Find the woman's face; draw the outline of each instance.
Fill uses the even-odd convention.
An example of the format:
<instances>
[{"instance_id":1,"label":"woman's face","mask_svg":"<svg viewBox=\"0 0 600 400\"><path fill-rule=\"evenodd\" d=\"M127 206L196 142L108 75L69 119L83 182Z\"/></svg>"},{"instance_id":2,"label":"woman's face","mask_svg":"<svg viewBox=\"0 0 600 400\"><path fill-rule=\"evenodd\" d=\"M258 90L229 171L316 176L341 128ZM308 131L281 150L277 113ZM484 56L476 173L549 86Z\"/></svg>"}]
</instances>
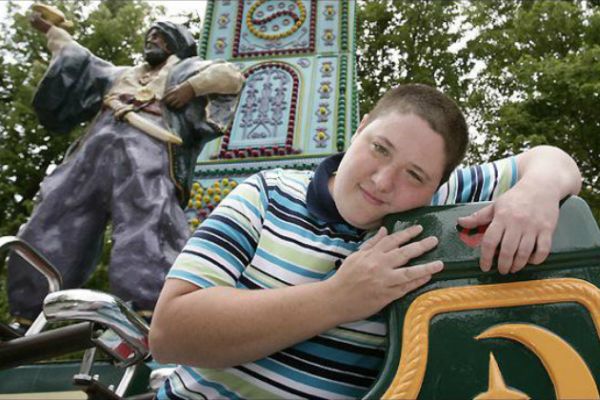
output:
<instances>
[{"instance_id":1,"label":"woman's face","mask_svg":"<svg viewBox=\"0 0 600 400\"><path fill-rule=\"evenodd\" d=\"M330 178L329 189L340 213L345 221L358 228L371 229L380 226L384 217L389 214L408 210L429 204L438 187L444 171L446 161L444 141L441 135L434 131L425 120L413 114L401 114L392 112L376 118L366 125L366 116L361 123L335 175Z\"/></svg>"}]
</instances>

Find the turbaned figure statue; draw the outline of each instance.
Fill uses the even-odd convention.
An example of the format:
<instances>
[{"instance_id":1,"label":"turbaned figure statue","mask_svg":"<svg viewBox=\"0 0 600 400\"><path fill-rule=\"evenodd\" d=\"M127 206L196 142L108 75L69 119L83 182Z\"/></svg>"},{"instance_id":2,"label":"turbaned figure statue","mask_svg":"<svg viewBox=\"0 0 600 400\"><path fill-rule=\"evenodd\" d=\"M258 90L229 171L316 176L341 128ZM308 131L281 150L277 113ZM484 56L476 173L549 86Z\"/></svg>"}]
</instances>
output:
<instances>
[{"instance_id":1,"label":"turbaned figure statue","mask_svg":"<svg viewBox=\"0 0 600 400\"><path fill-rule=\"evenodd\" d=\"M243 76L233 64L220 60L202 60L196 57L196 43L186 27L169 22L155 22L146 33L143 64L131 67L118 67L94 55L75 41L68 32L53 23L41 13L33 12L30 25L47 36L53 59L34 96L34 108L42 125L51 131L65 133L81 123L93 119L86 133L71 146L63 162L42 182L31 219L20 229L18 236L37 248L62 274L65 288L81 287L89 278L100 258L107 223L112 222L112 250L109 269L110 291L130 304L144 316L150 316L169 268L188 237L190 232L182 208L186 204L197 155L207 142L221 135L231 122L244 80ZM11 254L8 262L10 311L17 321L27 322L37 316L47 289L45 281L16 254Z\"/></svg>"}]
</instances>

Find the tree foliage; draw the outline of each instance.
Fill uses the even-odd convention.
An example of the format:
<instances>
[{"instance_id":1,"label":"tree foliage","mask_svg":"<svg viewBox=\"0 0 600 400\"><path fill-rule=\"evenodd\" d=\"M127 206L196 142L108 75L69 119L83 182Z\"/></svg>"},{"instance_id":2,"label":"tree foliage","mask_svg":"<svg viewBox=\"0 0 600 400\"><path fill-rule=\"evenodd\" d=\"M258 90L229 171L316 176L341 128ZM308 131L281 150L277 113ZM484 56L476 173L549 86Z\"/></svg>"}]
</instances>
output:
<instances>
[{"instance_id":1,"label":"tree foliage","mask_svg":"<svg viewBox=\"0 0 600 400\"><path fill-rule=\"evenodd\" d=\"M424 0L420 1L371 1L360 3L358 12L359 20L357 31L359 59L358 70L361 104L361 114L367 113L372 107L377 99L390 87L403 82L419 82L437 86L459 101L463 100L465 89L464 82L461 78L465 73L467 66L452 49L464 37L465 29L461 26L455 25L454 21L459 17L459 3L455 1Z\"/></svg>"},{"instance_id":2,"label":"tree foliage","mask_svg":"<svg viewBox=\"0 0 600 400\"><path fill-rule=\"evenodd\" d=\"M435 85L457 100L464 109L476 138L476 145L471 148L469 161L485 161L517 153L536 145L547 144L558 146L575 158L584 176L582 196L590 204L598 222L600 218L600 115L600 10L599 1L553 0L500 0L492 2L461 1L455 0L416 2L407 1L359 2L358 12L360 23L358 27L359 75L361 89L361 112L366 113L385 90L393 85L409 82L421 82Z\"/></svg>"},{"instance_id":3,"label":"tree foliage","mask_svg":"<svg viewBox=\"0 0 600 400\"><path fill-rule=\"evenodd\" d=\"M485 67L473 84L471 109L482 116L477 127L480 132L486 132L485 149L491 157L499 157L518 152L535 145L548 144L562 148L575 158L584 176L583 195L600 221L600 114L597 110L600 106L600 8L590 3L578 1L513 1L503 1L503 7L482 7L482 3L471 3L466 12L473 25L481 27L479 36L468 43L467 48L475 57L484 61Z\"/></svg>"}]
</instances>

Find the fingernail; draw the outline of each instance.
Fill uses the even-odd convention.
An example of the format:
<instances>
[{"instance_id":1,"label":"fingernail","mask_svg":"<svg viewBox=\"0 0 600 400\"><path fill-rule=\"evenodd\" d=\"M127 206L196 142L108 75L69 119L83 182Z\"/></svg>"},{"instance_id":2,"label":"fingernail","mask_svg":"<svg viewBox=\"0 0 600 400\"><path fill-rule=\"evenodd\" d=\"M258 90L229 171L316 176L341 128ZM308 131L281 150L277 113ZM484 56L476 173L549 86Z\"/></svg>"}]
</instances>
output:
<instances>
[{"instance_id":1,"label":"fingernail","mask_svg":"<svg viewBox=\"0 0 600 400\"><path fill-rule=\"evenodd\" d=\"M417 225L413 225L412 228L417 231L421 231L423 229L422 225L418 224Z\"/></svg>"}]
</instances>

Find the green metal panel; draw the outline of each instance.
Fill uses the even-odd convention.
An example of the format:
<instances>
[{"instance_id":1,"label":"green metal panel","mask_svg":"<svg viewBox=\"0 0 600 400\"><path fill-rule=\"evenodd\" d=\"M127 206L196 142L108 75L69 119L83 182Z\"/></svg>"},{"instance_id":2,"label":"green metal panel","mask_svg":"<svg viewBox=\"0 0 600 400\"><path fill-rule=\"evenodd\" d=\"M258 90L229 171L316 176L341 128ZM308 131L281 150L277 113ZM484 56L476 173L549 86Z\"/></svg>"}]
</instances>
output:
<instances>
[{"instance_id":1,"label":"green metal panel","mask_svg":"<svg viewBox=\"0 0 600 400\"><path fill-rule=\"evenodd\" d=\"M539 283L538 288L515 293L525 302L545 291L552 298L552 290L577 290L573 302L565 299L537 304L517 304L501 307L482 306L478 308L440 312L427 322L425 371L418 392L418 398L473 398L488 389L488 373L490 366L490 352L494 355L506 385L525 393L532 398L556 398L556 391L565 385L565 377L556 372L557 355L535 354L525 344L532 339L512 340L504 338L476 339L485 329L504 323L541 327L563 339L571 352L578 354L593 377L597 389L600 378L600 345L598 328L594 323L591 309L600 307L597 288L600 284L600 232L588 207L581 198L573 197L562 204L558 227L553 239L552 253L541 266L530 265L518 274L501 275L496 272L481 272L478 266L479 248L467 245L474 238L458 231L456 224L457 217L467 215L488 204L429 207L388 217L385 222L389 230L397 230L417 222L425 227L422 236L436 235L441 241L437 249L411 262L417 264L437 259L445 260L445 269L432 282L391 305L388 309L389 341L385 364L376 383L365 397L375 399L381 398L392 383L402 356L409 360L414 359L414 348L401 348L409 336L403 338L408 308L425 294L431 295L450 288L459 289L481 287L484 295L487 287L510 288L517 282ZM587 283L593 284L591 293L595 296L587 306L574 300ZM447 308L454 306L458 296L446 296ZM574 278L578 280L557 284L559 278ZM438 302L438 307L445 308L446 304Z\"/></svg>"},{"instance_id":2,"label":"green metal panel","mask_svg":"<svg viewBox=\"0 0 600 400\"><path fill-rule=\"evenodd\" d=\"M0 394L11 394L35 392L61 392L67 390L77 390L78 388L72 385L73 376L79 372L80 362L66 361L68 362L54 362L33 364L11 369L0 371ZM125 369L118 368L107 362L98 361L94 363L92 374L98 374L100 382L106 385L118 385ZM148 380L151 370L145 363L138 368L126 395L140 394L148 391Z\"/></svg>"}]
</instances>

